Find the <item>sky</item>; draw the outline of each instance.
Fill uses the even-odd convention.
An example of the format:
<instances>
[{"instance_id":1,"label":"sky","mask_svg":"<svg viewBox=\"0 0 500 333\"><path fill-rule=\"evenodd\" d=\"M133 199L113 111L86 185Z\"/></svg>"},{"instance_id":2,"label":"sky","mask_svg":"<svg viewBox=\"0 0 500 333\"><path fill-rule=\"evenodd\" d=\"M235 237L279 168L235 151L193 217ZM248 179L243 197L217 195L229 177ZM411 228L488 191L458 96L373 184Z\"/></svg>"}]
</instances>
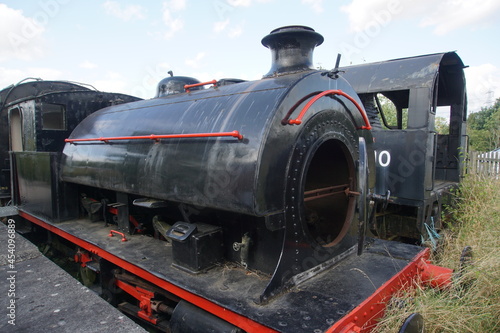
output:
<instances>
[{"instance_id":1,"label":"sky","mask_svg":"<svg viewBox=\"0 0 500 333\"><path fill-rule=\"evenodd\" d=\"M269 71L271 64L270 51L261 44L261 39L275 28L290 25L306 25L324 36L325 42L316 48L314 55L314 67L333 69L338 52L342 55L341 66L351 65L455 50L469 68L465 69L468 90L469 112L475 112L494 103L500 96L500 0L340 0L336 1L316 0L181 0L155 1L42 0L26 1L0 1L0 89L30 77L48 80L65 80L89 84L99 90L124 93L144 98L154 98L157 83L171 70L175 75L190 76L202 81L225 78L257 80Z\"/></svg>"}]
</instances>

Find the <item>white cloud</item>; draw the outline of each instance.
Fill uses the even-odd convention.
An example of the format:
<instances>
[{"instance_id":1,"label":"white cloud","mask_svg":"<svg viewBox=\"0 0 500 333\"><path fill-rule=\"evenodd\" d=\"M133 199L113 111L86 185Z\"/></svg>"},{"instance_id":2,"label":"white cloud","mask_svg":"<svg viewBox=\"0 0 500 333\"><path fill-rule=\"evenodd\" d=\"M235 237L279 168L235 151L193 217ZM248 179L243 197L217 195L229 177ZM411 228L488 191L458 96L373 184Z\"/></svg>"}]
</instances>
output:
<instances>
[{"instance_id":1,"label":"white cloud","mask_svg":"<svg viewBox=\"0 0 500 333\"><path fill-rule=\"evenodd\" d=\"M243 32L244 21L239 24L236 25L231 23L229 19L224 20L226 21L219 21L214 23L213 27L213 31L216 33L220 33L224 31L227 31L227 35L230 39L231 38L239 37Z\"/></svg>"},{"instance_id":2,"label":"white cloud","mask_svg":"<svg viewBox=\"0 0 500 333\"><path fill-rule=\"evenodd\" d=\"M62 72L51 68L46 68L36 67L21 69L23 70L0 67L0 89L16 83L27 78L40 78L46 80L60 80L62 76Z\"/></svg>"},{"instance_id":3,"label":"white cloud","mask_svg":"<svg viewBox=\"0 0 500 333\"><path fill-rule=\"evenodd\" d=\"M125 77L119 73L108 71L103 79L92 82L92 86L101 91L112 92L121 92L121 93L126 91L127 86Z\"/></svg>"},{"instance_id":4,"label":"white cloud","mask_svg":"<svg viewBox=\"0 0 500 333\"><path fill-rule=\"evenodd\" d=\"M468 107L469 112L474 112L478 111L483 107L491 106L497 98L500 98L500 68L488 63L483 65L473 66L465 69L467 83Z\"/></svg>"},{"instance_id":5,"label":"white cloud","mask_svg":"<svg viewBox=\"0 0 500 333\"><path fill-rule=\"evenodd\" d=\"M186 7L186 0L172 0L169 2L163 2L165 3L163 4L168 3L168 5L173 12L176 12L184 10Z\"/></svg>"},{"instance_id":6,"label":"white cloud","mask_svg":"<svg viewBox=\"0 0 500 333\"><path fill-rule=\"evenodd\" d=\"M186 59L184 63L192 68L197 69L201 67L201 61L206 55L206 53L204 52L199 52L194 59Z\"/></svg>"},{"instance_id":7,"label":"white cloud","mask_svg":"<svg viewBox=\"0 0 500 333\"><path fill-rule=\"evenodd\" d=\"M348 14L350 25L350 29L355 32L359 32L364 30L371 24L378 21L389 22L404 11L401 2L398 0L352 0L352 2L348 5L340 7L342 11ZM432 1L430 0L420 0L419 3L427 1Z\"/></svg>"},{"instance_id":8,"label":"white cloud","mask_svg":"<svg viewBox=\"0 0 500 333\"><path fill-rule=\"evenodd\" d=\"M242 25L238 25L231 28L228 33L228 37L233 38L238 37L243 33L243 29Z\"/></svg>"},{"instance_id":9,"label":"white cloud","mask_svg":"<svg viewBox=\"0 0 500 333\"><path fill-rule=\"evenodd\" d=\"M231 20L227 19L223 21L218 21L214 23L213 27L213 31L217 33L219 33L223 31L227 27Z\"/></svg>"},{"instance_id":10,"label":"white cloud","mask_svg":"<svg viewBox=\"0 0 500 333\"><path fill-rule=\"evenodd\" d=\"M434 33L438 35L444 35L453 30L466 26L474 26L483 23L489 19L496 19L492 15L500 9L500 2L491 0L448 0L444 2L433 3L437 6L435 11L432 12L421 20L420 25L424 27L429 26L434 26Z\"/></svg>"},{"instance_id":11,"label":"white cloud","mask_svg":"<svg viewBox=\"0 0 500 333\"><path fill-rule=\"evenodd\" d=\"M145 8L139 5L126 5L122 7L122 5L116 1L106 1L102 5L106 12L108 14L118 18L124 21L138 20L146 18L146 12Z\"/></svg>"},{"instance_id":12,"label":"white cloud","mask_svg":"<svg viewBox=\"0 0 500 333\"><path fill-rule=\"evenodd\" d=\"M167 76L167 72L171 69L171 65L169 63L165 62L160 62L162 63L158 63L156 67L156 71L159 73L164 73L161 75L166 76ZM162 76L161 78L163 78Z\"/></svg>"},{"instance_id":13,"label":"white cloud","mask_svg":"<svg viewBox=\"0 0 500 333\"><path fill-rule=\"evenodd\" d=\"M182 11L186 8L186 0L171 0L163 2L162 9L162 19L164 24L168 30L162 35L166 39L170 39L178 31L182 30L184 26L184 21L177 14Z\"/></svg>"},{"instance_id":14,"label":"white cloud","mask_svg":"<svg viewBox=\"0 0 500 333\"><path fill-rule=\"evenodd\" d=\"M79 64L79 67L86 69L94 69L98 67L97 64L91 62L87 60L83 61L83 62Z\"/></svg>"},{"instance_id":15,"label":"white cloud","mask_svg":"<svg viewBox=\"0 0 500 333\"><path fill-rule=\"evenodd\" d=\"M34 19L24 16L23 11L13 9L4 4L0 4L0 61L6 60L14 58L24 60L30 60L42 56L45 43L42 35L45 30L44 26L37 23Z\"/></svg>"},{"instance_id":16,"label":"white cloud","mask_svg":"<svg viewBox=\"0 0 500 333\"><path fill-rule=\"evenodd\" d=\"M351 30L355 32L362 31L374 23L378 23L384 26L393 20L415 18L418 20L421 27L434 27L434 34L443 35L456 29L467 26L474 27L478 24L495 18L495 14L500 10L500 2L496 0L446 0L438 2L434 0L405 1L401 0L352 0L350 4L341 7L341 11L347 13L349 18Z\"/></svg>"},{"instance_id":17,"label":"white cloud","mask_svg":"<svg viewBox=\"0 0 500 333\"><path fill-rule=\"evenodd\" d=\"M252 0L227 0L227 4L234 7L248 7L252 4Z\"/></svg>"},{"instance_id":18,"label":"white cloud","mask_svg":"<svg viewBox=\"0 0 500 333\"><path fill-rule=\"evenodd\" d=\"M302 0L302 4L310 6L316 13L321 13L324 11L323 4L323 0Z\"/></svg>"},{"instance_id":19,"label":"white cloud","mask_svg":"<svg viewBox=\"0 0 500 333\"><path fill-rule=\"evenodd\" d=\"M229 6L236 7L248 7L252 5L254 1L250 0L226 0L226 2ZM258 0L255 2L262 3L267 3L272 1L274 0ZM322 0L316 0L319 1L324 1Z\"/></svg>"}]
</instances>

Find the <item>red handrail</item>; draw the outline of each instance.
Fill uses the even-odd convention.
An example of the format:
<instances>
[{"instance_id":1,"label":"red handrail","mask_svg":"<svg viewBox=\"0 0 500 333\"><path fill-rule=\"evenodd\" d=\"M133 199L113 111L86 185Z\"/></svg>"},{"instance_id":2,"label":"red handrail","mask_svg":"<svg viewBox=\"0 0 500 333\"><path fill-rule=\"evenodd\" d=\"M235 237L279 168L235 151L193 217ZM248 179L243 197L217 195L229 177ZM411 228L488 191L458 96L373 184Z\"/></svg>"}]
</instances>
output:
<instances>
[{"instance_id":1,"label":"red handrail","mask_svg":"<svg viewBox=\"0 0 500 333\"><path fill-rule=\"evenodd\" d=\"M174 134L164 135L153 135L155 134L140 136L134 136L112 137L86 138L84 139L65 139L65 142L73 143L76 142L101 141L106 142L110 141L123 140L130 140L149 139L157 141L157 142L161 139L187 138L192 138L215 137L234 137L239 140L243 140L243 135L240 134L239 131L233 131L231 132L207 133Z\"/></svg>"},{"instance_id":2,"label":"red handrail","mask_svg":"<svg viewBox=\"0 0 500 333\"><path fill-rule=\"evenodd\" d=\"M202 85L212 84L216 85L217 81L217 80L213 79L215 80L193 84L184 85L184 88L186 92L189 92L189 89L193 87L204 86Z\"/></svg>"},{"instance_id":3,"label":"red handrail","mask_svg":"<svg viewBox=\"0 0 500 333\"><path fill-rule=\"evenodd\" d=\"M112 230L110 230L110 232L108 236L109 237L113 237L113 233L117 234L122 236L122 237L121 241L123 242L127 241L127 240L124 233L118 231Z\"/></svg>"},{"instance_id":4,"label":"red handrail","mask_svg":"<svg viewBox=\"0 0 500 333\"><path fill-rule=\"evenodd\" d=\"M295 125L294 124L298 125L302 123L302 119L305 114L311 106L313 104L322 97L329 95L340 95L345 97L354 104L360 113L366 125L358 128L359 129L364 129L371 130L372 128L370 124L367 116L365 112L362 107L358 104L356 100L341 90L325 90L327 91L320 92L315 96L307 103L299 114L296 119L289 119L285 124Z\"/></svg>"}]
</instances>

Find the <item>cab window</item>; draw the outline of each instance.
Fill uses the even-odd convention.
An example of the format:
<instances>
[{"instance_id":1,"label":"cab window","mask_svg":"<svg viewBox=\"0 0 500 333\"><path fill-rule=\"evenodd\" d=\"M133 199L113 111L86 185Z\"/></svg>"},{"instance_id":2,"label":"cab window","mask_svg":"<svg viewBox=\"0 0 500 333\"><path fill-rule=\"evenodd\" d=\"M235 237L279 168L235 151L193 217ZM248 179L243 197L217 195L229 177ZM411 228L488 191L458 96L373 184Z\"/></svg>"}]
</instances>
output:
<instances>
[{"instance_id":1,"label":"cab window","mask_svg":"<svg viewBox=\"0 0 500 333\"><path fill-rule=\"evenodd\" d=\"M66 130L66 124L65 109L63 105L43 103L42 106L41 117L42 115L42 130Z\"/></svg>"}]
</instances>

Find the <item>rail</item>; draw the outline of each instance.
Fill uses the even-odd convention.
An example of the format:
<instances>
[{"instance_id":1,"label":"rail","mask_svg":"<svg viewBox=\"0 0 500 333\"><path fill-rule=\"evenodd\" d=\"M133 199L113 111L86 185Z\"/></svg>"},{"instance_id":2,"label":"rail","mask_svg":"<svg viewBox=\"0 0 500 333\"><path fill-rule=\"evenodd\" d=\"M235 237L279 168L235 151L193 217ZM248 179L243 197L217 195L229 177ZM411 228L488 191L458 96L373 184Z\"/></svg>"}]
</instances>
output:
<instances>
[{"instance_id":1,"label":"rail","mask_svg":"<svg viewBox=\"0 0 500 333\"><path fill-rule=\"evenodd\" d=\"M327 90L322 92L317 92L307 95L291 108L284 120L283 118L282 124L298 125L302 123L302 119L306 113L309 109L316 101L325 96L332 95L338 95L342 96L346 98L357 108L361 115L365 124L357 129L364 129L371 130L372 128L368 119L366 113L356 100L346 93L341 90ZM311 96L314 96L304 107L299 114L296 119L289 119L289 117L298 105Z\"/></svg>"},{"instance_id":2,"label":"rail","mask_svg":"<svg viewBox=\"0 0 500 333\"><path fill-rule=\"evenodd\" d=\"M188 138L197 138L220 137L234 137L241 141L244 137L237 131L230 132L206 133L175 134L161 135L150 134L152 135L134 136L108 137L91 138L77 139L65 139L65 142L69 143L84 142L99 141L107 143L110 141L131 140L142 140L146 139L153 140L158 142L162 139Z\"/></svg>"},{"instance_id":3,"label":"rail","mask_svg":"<svg viewBox=\"0 0 500 333\"><path fill-rule=\"evenodd\" d=\"M193 84L184 85L184 88L186 92L190 92L190 90L188 89L195 87L202 86L210 84L216 85L217 84L217 80L213 79L215 80Z\"/></svg>"}]
</instances>

